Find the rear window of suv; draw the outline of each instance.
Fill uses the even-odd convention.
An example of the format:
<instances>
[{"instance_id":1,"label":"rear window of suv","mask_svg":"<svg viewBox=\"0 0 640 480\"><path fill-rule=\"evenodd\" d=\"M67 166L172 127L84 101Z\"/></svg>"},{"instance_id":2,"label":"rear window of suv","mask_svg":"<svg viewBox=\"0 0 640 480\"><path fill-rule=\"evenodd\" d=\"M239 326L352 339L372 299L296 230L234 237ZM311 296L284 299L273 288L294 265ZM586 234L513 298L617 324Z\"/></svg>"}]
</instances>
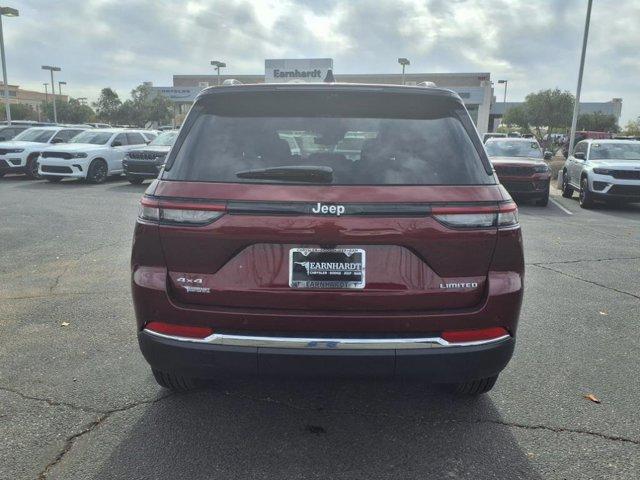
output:
<instances>
[{"instance_id":1,"label":"rear window of suv","mask_svg":"<svg viewBox=\"0 0 640 480\"><path fill-rule=\"evenodd\" d=\"M463 106L452 98L421 94L282 92L278 91L227 95L219 94L202 97L194 107L185 125L186 135L167 167L162 179L173 180L236 183L316 183L340 185L459 185L492 184L496 182L485 166L471 135L477 135Z\"/></svg>"}]
</instances>

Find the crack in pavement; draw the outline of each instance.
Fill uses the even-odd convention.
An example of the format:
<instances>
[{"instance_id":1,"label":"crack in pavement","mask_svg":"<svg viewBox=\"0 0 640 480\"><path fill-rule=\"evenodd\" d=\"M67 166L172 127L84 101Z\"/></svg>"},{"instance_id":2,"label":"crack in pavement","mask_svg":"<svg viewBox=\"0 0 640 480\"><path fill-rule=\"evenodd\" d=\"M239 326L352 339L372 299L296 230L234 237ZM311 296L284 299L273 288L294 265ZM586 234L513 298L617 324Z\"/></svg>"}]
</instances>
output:
<instances>
[{"instance_id":1,"label":"crack in pavement","mask_svg":"<svg viewBox=\"0 0 640 480\"><path fill-rule=\"evenodd\" d=\"M114 414L126 411L142 405L149 405L159 403L170 397L178 395L174 392L170 392L158 398L150 400L143 400L106 411L92 411L100 414L97 418L89 423L80 431L66 438L63 448L43 469L37 476L37 480L46 480L52 469L59 464L70 451L77 439L93 431ZM581 429L576 429L561 427L553 427L540 424L527 424L491 419L474 419L468 420L446 419L444 420L429 420L430 424L492 424L512 428L519 428L529 430L540 430L557 433L570 433L591 436L606 440L640 445L640 440ZM222 391L223 395L232 398L241 398L255 402L267 403L303 412L308 411L313 411L339 415L357 415L371 418L378 417L408 420L416 420L416 417L397 414L381 413L374 413L357 411L302 407L289 402L274 399L270 397L256 397L248 395L234 394L228 391ZM32 400L40 400L52 405L61 405L86 411L86 409L70 404L27 396L9 389L3 388L2 389ZM184 394L185 395L196 393L198 391ZM424 417L417 417L426 420Z\"/></svg>"},{"instance_id":2,"label":"crack in pavement","mask_svg":"<svg viewBox=\"0 0 640 480\"><path fill-rule=\"evenodd\" d=\"M540 424L525 424L500 420L484 419L465 420L451 419L446 419L442 420L428 420L433 424L446 424L450 423L467 424L494 424L508 427L532 430L542 430L557 433L572 433L592 436L611 441L617 441L636 445L640 445L640 440L581 429L576 429L561 427L553 427ZM394 418L406 420L416 420L416 418L426 420L424 417L413 417L404 415L384 413L371 413L359 411L313 409L296 405L290 402L286 402L267 397L255 397L247 395L235 395L225 390L224 395L230 397L237 397L252 401L269 403L281 406L298 411L321 411L331 414L346 415L344 414L357 415L367 417L373 417Z\"/></svg>"},{"instance_id":3,"label":"crack in pavement","mask_svg":"<svg viewBox=\"0 0 640 480\"><path fill-rule=\"evenodd\" d=\"M96 409L80 405L64 402L42 397L37 397L25 394L17 390L8 387L0 386L0 391L12 393L26 400L29 400L43 402L51 406L57 407L59 406L66 407L82 411L88 413L104 413L103 410Z\"/></svg>"},{"instance_id":4,"label":"crack in pavement","mask_svg":"<svg viewBox=\"0 0 640 480\"><path fill-rule=\"evenodd\" d=\"M31 299L53 298L61 296L67 296L102 295L112 293L127 293L130 291L125 289L122 290L111 290L91 291L87 292L83 291L58 292L46 294L39 294L16 296L0 296L0 301L20 300Z\"/></svg>"},{"instance_id":5,"label":"crack in pavement","mask_svg":"<svg viewBox=\"0 0 640 480\"><path fill-rule=\"evenodd\" d=\"M605 285L589 280L584 279L575 275L570 274L550 267L543 264L531 264L529 265L534 266L557 273L586 283L590 284L631 297L640 300L640 296Z\"/></svg>"},{"instance_id":6,"label":"crack in pavement","mask_svg":"<svg viewBox=\"0 0 640 480\"><path fill-rule=\"evenodd\" d=\"M611 435L582 429L576 429L561 427L553 427L540 424L533 425L502 421L500 420L492 420L478 419L472 423L490 423L503 426L533 430L543 430L558 433L573 433L593 436L611 441L616 441L640 445L640 440L615 435ZM469 423L471 422L466 422L462 421L462 423Z\"/></svg>"},{"instance_id":7,"label":"crack in pavement","mask_svg":"<svg viewBox=\"0 0 640 480\"><path fill-rule=\"evenodd\" d=\"M640 257L612 257L608 258L588 259L572 260L562 261L540 262L535 262L525 263L525 265L542 266L546 265L565 264L585 263L598 262L608 261L625 260L640 260Z\"/></svg>"},{"instance_id":8,"label":"crack in pavement","mask_svg":"<svg viewBox=\"0 0 640 480\"><path fill-rule=\"evenodd\" d=\"M152 400L145 400L131 403L118 408L102 412L100 416L91 422L79 432L67 437L64 445L60 452L51 460L37 476L37 480L46 480L51 470L62 461L65 456L71 449L77 439L91 432L95 429L115 413L123 412L141 405L158 403L175 394L172 392Z\"/></svg>"}]
</instances>

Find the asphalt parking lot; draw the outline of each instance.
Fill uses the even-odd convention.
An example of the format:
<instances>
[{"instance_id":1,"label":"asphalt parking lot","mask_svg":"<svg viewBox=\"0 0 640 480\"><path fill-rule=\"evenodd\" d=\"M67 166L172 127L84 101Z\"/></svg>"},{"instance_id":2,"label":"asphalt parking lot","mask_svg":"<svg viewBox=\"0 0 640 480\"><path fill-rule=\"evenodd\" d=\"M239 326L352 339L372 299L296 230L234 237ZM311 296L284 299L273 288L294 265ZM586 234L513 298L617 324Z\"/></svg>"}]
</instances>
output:
<instances>
[{"instance_id":1,"label":"asphalt parking lot","mask_svg":"<svg viewBox=\"0 0 640 480\"><path fill-rule=\"evenodd\" d=\"M457 398L421 383L365 381L227 381L202 392L174 395L157 387L137 347L129 286L129 260L131 237L138 200L145 188L118 179L99 186L67 181L58 184L7 176L0 180L0 467L1 479L78 479L331 478L466 478L637 479L640 473L640 205L587 211L555 192L549 207L521 206L527 268L525 296L515 357L490 394L478 399ZM585 399L586 394L596 395L601 404Z\"/></svg>"}]
</instances>

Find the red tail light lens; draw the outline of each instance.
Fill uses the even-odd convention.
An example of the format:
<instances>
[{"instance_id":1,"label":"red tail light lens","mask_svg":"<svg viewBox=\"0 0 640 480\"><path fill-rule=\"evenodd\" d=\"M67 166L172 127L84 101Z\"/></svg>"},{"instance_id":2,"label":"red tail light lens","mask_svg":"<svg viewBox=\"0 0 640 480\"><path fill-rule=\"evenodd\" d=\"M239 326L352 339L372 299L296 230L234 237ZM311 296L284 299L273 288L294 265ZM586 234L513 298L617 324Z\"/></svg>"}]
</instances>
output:
<instances>
[{"instance_id":1,"label":"red tail light lens","mask_svg":"<svg viewBox=\"0 0 640 480\"><path fill-rule=\"evenodd\" d=\"M496 339L510 334L504 327L490 327L492 328L463 330L446 331L441 334L441 338L451 343L459 343L480 341Z\"/></svg>"},{"instance_id":2,"label":"red tail light lens","mask_svg":"<svg viewBox=\"0 0 640 480\"><path fill-rule=\"evenodd\" d=\"M180 325L154 321L146 324L145 329L155 332L167 335L191 338L205 338L213 334L213 329L208 327Z\"/></svg>"},{"instance_id":3,"label":"red tail light lens","mask_svg":"<svg viewBox=\"0 0 640 480\"><path fill-rule=\"evenodd\" d=\"M180 225L199 226L211 223L223 215L226 208L224 205L199 203L159 201L144 196L141 201L138 218L144 221L172 225Z\"/></svg>"}]
</instances>

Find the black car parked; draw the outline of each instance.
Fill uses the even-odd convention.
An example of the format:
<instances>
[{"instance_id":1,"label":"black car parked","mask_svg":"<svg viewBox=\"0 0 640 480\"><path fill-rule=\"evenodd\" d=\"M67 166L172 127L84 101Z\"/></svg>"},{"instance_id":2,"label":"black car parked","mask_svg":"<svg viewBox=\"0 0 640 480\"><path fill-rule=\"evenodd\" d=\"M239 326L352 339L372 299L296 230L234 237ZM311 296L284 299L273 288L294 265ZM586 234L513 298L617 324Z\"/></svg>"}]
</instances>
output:
<instances>
[{"instance_id":1,"label":"black car parked","mask_svg":"<svg viewBox=\"0 0 640 480\"><path fill-rule=\"evenodd\" d=\"M147 178L156 178L164 165L166 157L172 146L178 134L177 130L163 132L146 146L137 149L131 150L126 154L123 160L123 166L124 172L129 182L133 184L140 184Z\"/></svg>"}]
</instances>

